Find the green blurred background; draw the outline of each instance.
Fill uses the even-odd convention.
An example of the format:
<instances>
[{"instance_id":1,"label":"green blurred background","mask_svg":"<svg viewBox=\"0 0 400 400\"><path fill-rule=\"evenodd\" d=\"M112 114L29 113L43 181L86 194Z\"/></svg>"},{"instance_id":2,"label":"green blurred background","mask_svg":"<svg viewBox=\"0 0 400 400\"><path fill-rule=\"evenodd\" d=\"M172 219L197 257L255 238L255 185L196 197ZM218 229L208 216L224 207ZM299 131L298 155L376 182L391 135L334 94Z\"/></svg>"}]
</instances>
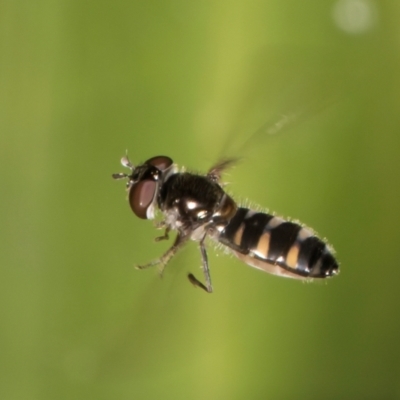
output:
<instances>
[{"instance_id":1,"label":"green blurred background","mask_svg":"<svg viewBox=\"0 0 400 400\"><path fill-rule=\"evenodd\" d=\"M1 1L0 5L0 119L1 183L0 210L1 314L0 347L0 399L400 399L400 260L399 255L400 83L400 6L399 2L357 0L145 1ZM123 171L118 161L128 148L133 163L164 153L194 171L204 171L223 154L241 156L246 160L228 173L229 190L239 201L248 199L286 217L291 216L307 223L333 244L341 264L341 275L325 283L305 284L264 274L210 248L209 253L215 294L209 295L191 286L185 276L190 271L201 277L199 251L193 242L170 263L162 280L154 269L140 272L132 267L161 255L169 243L153 243L158 233L150 222L136 219L127 205L123 183L111 180L111 173ZM292 113L301 115L276 135L252 134L266 122L271 124Z\"/></svg>"}]
</instances>

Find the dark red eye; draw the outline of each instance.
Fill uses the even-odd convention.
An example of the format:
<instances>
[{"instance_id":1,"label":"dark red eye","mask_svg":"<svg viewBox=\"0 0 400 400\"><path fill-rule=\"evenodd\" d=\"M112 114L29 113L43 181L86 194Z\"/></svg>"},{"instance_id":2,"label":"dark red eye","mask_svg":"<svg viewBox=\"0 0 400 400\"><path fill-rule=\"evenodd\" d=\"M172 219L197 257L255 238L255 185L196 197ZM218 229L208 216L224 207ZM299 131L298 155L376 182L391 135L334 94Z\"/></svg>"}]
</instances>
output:
<instances>
[{"instance_id":1,"label":"dark red eye","mask_svg":"<svg viewBox=\"0 0 400 400\"><path fill-rule=\"evenodd\" d=\"M144 219L148 219L147 211L153 200L156 191L157 183L152 180L143 180L132 186L132 187L129 193L129 201L132 211L140 218Z\"/></svg>"},{"instance_id":2,"label":"dark red eye","mask_svg":"<svg viewBox=\"0 0 400 400\"><path fill-rule=\"evenodd\" d=\"M155 167L161 171L163 171L170 167L173 163L173 160L170 158L166 156L156 156L146 161L146 164L149 164Z\"/></svg>"}]
</instances>

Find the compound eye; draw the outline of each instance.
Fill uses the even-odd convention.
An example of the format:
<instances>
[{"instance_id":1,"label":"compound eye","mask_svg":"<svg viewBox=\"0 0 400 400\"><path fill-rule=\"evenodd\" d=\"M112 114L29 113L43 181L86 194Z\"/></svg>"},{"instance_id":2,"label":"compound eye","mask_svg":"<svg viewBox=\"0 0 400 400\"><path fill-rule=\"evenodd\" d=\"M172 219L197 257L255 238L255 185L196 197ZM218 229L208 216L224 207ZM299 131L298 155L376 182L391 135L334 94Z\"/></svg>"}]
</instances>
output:
<instances>
[{"instance_id":1,"label":"compound eye","mask_svg":"<svg viewBox=\"0 0 400 400\"><path fill-rule=\"evenodd\" d=\"M170 158L166 156L156 156L146 161L146 163L155 167L161 171L165 171L167 169L173 164L173 160Z\"/></svg>"},{"instance_id":2,"label":"compound eye","mask_svg":"<svg viewBox=\"0 0 400 400\"><path fill-rule=\"evenodd\" d=\"M129 193L129 202L132 210L136 216L142 219L148 219L147 212L153 201L155 194L157 186L156 182L152 180L143 180L132 186L132 187Z\"/></svg>"}]
</instances>

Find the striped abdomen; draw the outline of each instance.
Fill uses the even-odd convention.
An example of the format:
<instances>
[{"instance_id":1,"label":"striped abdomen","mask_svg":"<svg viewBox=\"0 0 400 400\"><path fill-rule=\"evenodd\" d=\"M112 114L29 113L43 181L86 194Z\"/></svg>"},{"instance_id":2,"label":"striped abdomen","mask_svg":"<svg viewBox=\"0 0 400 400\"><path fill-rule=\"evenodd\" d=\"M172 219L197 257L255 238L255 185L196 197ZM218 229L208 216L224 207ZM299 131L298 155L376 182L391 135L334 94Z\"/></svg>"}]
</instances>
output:
<instances>
[{"instance_id":1,"label":"striped abdomen","mask_svg":"<svg viewBox=\"0 0 400 400\"><path fill-rule=\"evenodd\" d=\"M237 257L249 265L273 274L295 278L324 278L337 274L339 269L338 264L325 242L315 236L312 231L296 223L290 222L269 214L253 211L246 208L238 208L237 212L220 234L219 241L230 248Z\"/></svg>"}]
</instances>

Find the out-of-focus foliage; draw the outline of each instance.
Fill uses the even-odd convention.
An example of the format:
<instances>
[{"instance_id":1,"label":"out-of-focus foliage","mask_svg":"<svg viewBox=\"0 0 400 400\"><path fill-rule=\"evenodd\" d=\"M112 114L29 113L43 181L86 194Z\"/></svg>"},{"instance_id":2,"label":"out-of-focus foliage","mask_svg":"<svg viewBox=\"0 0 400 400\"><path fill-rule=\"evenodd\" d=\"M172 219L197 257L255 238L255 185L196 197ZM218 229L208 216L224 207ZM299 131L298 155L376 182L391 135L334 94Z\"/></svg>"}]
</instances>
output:
<instances>
[{"instance_id":1,"label":"out-of-focus foliage","mask_svg":"<svg viewBox=\"0 0 400 400\"><path fill-rule=\"evenodd\" d=\"M399 3L361 0L181 1L69 1L2 2L0 16L0 150L1 154L0 239L1 270L0 399L355 399L400 397L399 239L400 121L400 7ZM162 153L193 170L203 171L224 154L245 159L229 172L227 190L240 200L251 200L282 215L303 220L334 244L343 273L327 283L304 284L263 274L209 248L215 294L209 295L189 285L185 275L190 271L201 277L199 251L193 242L170 263L162 281L155 270L137 271L132 266L159 256L169 244L152 242L157 233L150 222L135 219L126 202L123 183L111 180L111 173L123 170L118 161L127 149L134 163ZM286 118L293 119L275 135L266 133ZM272 125L253 135L265 122Z\"/></svg>"}]
</instances>

